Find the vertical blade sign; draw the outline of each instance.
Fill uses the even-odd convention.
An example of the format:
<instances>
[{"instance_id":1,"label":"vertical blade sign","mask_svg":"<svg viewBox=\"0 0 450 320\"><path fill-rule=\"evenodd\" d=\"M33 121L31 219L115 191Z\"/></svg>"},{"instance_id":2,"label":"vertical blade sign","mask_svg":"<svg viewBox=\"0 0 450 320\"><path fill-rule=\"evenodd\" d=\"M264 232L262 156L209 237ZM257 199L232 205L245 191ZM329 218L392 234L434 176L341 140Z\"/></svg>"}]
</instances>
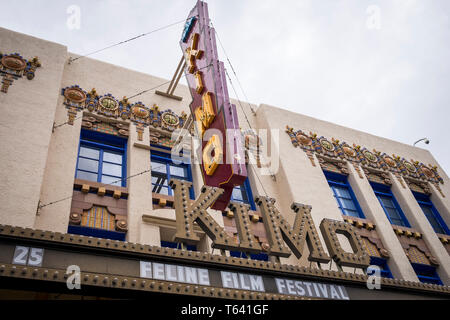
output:
<instances>
[{"instance_id":1,"label":"vertical blade sign","mask_svg":"<svg viewBox=\"0 0 450 320\"><path fill-rule=\"evenodd\" d=\"M225 193L210 207L217 210L225 210L230 200L234 186L243 184L247 176L244 153L237 113L236 106L230 103L226 82L224 64L218 60L218 56L214 29L209 26L209 19L207 3L198 0L196 5L191 11L186 21L180 43L186 62L185 72L192 99L190 106L191 113L196 123L196 129L202 140L201 169L205 185L223 188Z\"/></svg>"}]
</instances>

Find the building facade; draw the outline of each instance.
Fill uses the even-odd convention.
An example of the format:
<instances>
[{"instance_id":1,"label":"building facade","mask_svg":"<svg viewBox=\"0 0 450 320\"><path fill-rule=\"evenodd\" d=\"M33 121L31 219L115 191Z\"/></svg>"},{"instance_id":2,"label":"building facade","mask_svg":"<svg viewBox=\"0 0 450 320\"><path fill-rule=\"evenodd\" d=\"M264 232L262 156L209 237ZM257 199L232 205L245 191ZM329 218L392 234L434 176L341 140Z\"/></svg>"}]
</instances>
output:
<instances>
[{"instance_id":1,"label":"building facade","mask_svg":"<svg viewBox=\"0 0 450 320\"><path fill-rule=\"evenodd\" d=\"M150 91L128 99L148 87L165 91L169 85L167 80L88 58L68 63L74 56L65 46L0 28L0 39L2 88L0 93L1 123L1 154L0 169L3 179L0 189L0 277L4 279L3 296L32 297L45 286L51 288L44 296L52 299L53 294L114 297L123 292L142 294L188 295L230 299L371 299L450 298L450 182L447 175L428 151L265 104L257 105L235 101L245 154L248 179L233 189L231 200L235 205L223 210L207 209L208 218L217 230L210 230L201 219L191 220L197 241L178 241L179 221L176 208L188 207L206 193L200 165L192 161L177 162L170 155L182 137L183 159L194 160L197 151L193 136L195 129L190 110L191 94L188 87L177 85L175 98ZM369 259L372 270L378 266L381 276L381 289L368 290L366 265L339 263L339 252L331 243L334 236L346 252L358 251L349 235L354 231L365 252L354 252ZM313 229L300 253L275 254L275 247L286 247L289 230L299 231L295 214L300 210L310 217ZM213 245L219 232L243 245L245 229L259 250L227 250ZM78 266L81 272L81 289L68 290L68 266ZM323 220L346 223L348 231L329 234ZM321 249L330 259L308 259ZM269 215L280 217L277 224L270 225ZM184 189L183 199L176 197L177 186ZM249 206L241 215L239 203ZM177 135L178 129L186 129L186 134ZM172 178L182 182L171 185Z\"/></svg>"}]
</instances>

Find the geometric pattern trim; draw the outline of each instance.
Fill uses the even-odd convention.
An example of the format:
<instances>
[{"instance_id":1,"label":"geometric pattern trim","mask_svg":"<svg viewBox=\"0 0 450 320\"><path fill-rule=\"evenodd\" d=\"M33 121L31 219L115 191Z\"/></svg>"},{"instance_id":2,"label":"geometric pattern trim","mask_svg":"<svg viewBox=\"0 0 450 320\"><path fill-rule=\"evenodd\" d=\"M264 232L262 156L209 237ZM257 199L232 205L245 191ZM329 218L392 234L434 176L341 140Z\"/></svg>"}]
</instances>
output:
<instances>
[{"instance_id":1,"label":"geometric pattern trim","mask_svg":"<svg viewBox=\"0 0 450 320\"><path fill-rule=\"evenodd\" d=\"M415 246L411 245L407 251L408 257L411 263L416 263L430 265L430 262L427 257L425 253L424 253L419 249Z\"/></svg>"},{"instance_id":2,"label":"geometric pattern trim","mask_svg":"<svg viewBox=\"0 0 450 320\"><path fill-rule=\"evenodd\" d=\"M385 172L391 172L398 178L402 185L404 185L403 181L401 177L414 179L423 182L429 182L434 184L443 197L445 197L439 185L445 183L437 171L437 167L430 164L428 166L421 162L411 159L409 161L403 157L398 156L394 154L391 156L374 149L371 151L364 147L354 144L351 147L348 143L332 138L331 141L322 136L318 138L317 134L311 132L308 134L300 130L295 131L292 127L286 126L286 132L289 136L294 147L299 147L306 152L312 163L315 166L313 155L322 156L351 162L356 169L360 165L367 175L368 169L375 169L372 171ZM358 173L362 179L360 172Z\"/></svg>"},{"instance_id":3,"label":"geometric pattern trim","mask_svg":"<svg viewBox=\"0 0 450 320\"><path fill-rule=\"evenodd\" d=\"M81 226L94 228L115 231L115 216L109 213L106 207L92 206L92 208L88 210L83 212L81 219Z\"/></svg>"},{"instance_id":4,"label":"geometric pattern trim","mask_svg":"<svg viewBox=\"0 0 450 320\"><path fill-rule=\"evenodd\" d=\"M369 256L376 257L381 257L381 255L376 245L372 243L369 239L365 237L361 237L363 243L365 247L366 251L369 255Z\"/></svg>"}]
</instances>

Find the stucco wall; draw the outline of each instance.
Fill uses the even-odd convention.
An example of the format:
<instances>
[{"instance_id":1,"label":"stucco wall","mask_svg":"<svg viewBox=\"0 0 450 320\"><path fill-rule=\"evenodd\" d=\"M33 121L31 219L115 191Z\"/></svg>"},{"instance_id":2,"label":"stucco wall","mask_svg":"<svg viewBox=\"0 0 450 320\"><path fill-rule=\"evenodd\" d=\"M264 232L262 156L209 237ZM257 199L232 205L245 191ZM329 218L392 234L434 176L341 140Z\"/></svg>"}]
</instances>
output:
<instances>
[{"instance_id":1,"label":"stucco wall","mask_svg":"<svg viewBox=\"0 0 450 320\"><path fill-rule=\"evenodd\" d=\"M39 199L43 205L72 195L81 124L81 119L75 120L74 125L65 125L58 128L52 133L52 123L61 124L68 120L67 113L61 94L61 89L75 84L88 91L95 87L99 95L110 93L119 100L167 82L163 79L88 58L82 58L68 65L67 58L75 55L67 52L66 47L0 28L0 48L3 53L17 52L28 58L39 56L43 66L37 70L35 80L21 79L14 81L7 94L0 93L0 106L2 114L0 121L1 151L0 171L4 179L0 189L0 223L66 232L71 203L70 199L42 208L36 218L36 210ZM334 138L383 152L438 165L438 172L445 181L441 188L445 198L432 186L432 200L444 219L449 224L450 195L449 178L428 151L264 104L258 107L244 102L232 101L236 103L241 129L274 129L265 142L274 154L277 149L280 155L271 160L273 164L279 160L278 170L273 170L272 175L260 175L260 170L253 166L249 167L249 176L254 196L269 196L275 198L277 207L292 226L295 216L290 207L293 201L313 206L312 215L317 228L323 218L342 220L342 216L316 157L316 167L312 166L306 154L299 148L294 147L285 131L286 125L307 132L311 131L329 139ZM389 265L396 277L416 281L418 280L366 178L358 178L353 166L349 166L350 175L349 181L367 218L373 220L384 244L391 253ZM152 207L151 176L147 173L127 181L130 195L128 201L128 226L127 241L151 244L158 244L160 240L159 227L142 221L142 215L149 215L174 220L174 211L169 209L154 211ZM437 270L443 281L449 284L450 264L448 255L423 215L409 190L398 186L398 181L394 178L393 190L413 227L422 232L431 251L442 265ZM144 129L144 141L137 141L136 127L132 122L128 141L127 160L128 177L150 168L150 150L135 147L134 142L149 145L149 128ZM155 94L153 89L128 101L132 103L140 101L150 108L155 103L163 110L170 109L178 114L183 111L189 114L190 93L186 87L179 85L174 94L184 97L181 102ZM198 165L193 165L194 186L197 196L202 184L202 179ZM305 256L299 261L293 256L281 262L304 265L309 264ZM220 212L210 210L211 214L223 227L223 220ZM200 245L204 248L210 247L210 239ZM166 84L156 89L163 91L167 88ZM262 162L271 158L263 154ZM343 243L345 249L350 250L348 243Z\"/></svg>"},{"instance_id":2,"label":"stucco wall","mask_svg":"<svg viewBox=\"0 0 450 320\"><path fill-rule=\"evenodd\" d=\"M0 92L0 111L2 115L0 119L0 146L1 154L0 169L2 180L0 187L0 215L1 223L25 227L33 227L40 195L51 137L53 125L67 50L65 46L0 28L0 50L5 54L18 53L27 60L37 56L43 65L37 69L34 79L30 81L23 77L13 82L7 93Z\"/></svg>"}]
</instances>

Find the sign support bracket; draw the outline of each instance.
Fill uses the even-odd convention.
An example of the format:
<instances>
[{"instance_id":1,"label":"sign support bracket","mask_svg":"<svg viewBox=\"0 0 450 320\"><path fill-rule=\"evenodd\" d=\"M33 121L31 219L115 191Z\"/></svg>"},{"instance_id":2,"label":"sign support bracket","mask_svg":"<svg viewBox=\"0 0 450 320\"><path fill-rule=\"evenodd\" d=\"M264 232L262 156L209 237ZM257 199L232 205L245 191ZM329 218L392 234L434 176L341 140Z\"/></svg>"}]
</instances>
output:
<instances>
[{"instance_id":1,"label":"sign support bracket","mask_svg":"<svg viewBox=\"0 0 450 320\"><path fill-rule=\"evenodd\" d=\"M155 90L155 94L161 95L168 98L174 99L180 101L184 98L174 95L174 92L176 88L186 66L186 62L185 61L184 56L182 56L175 72L168 87L166 92L158 91L160 90Z\"/></svg>"}]
</instances>

